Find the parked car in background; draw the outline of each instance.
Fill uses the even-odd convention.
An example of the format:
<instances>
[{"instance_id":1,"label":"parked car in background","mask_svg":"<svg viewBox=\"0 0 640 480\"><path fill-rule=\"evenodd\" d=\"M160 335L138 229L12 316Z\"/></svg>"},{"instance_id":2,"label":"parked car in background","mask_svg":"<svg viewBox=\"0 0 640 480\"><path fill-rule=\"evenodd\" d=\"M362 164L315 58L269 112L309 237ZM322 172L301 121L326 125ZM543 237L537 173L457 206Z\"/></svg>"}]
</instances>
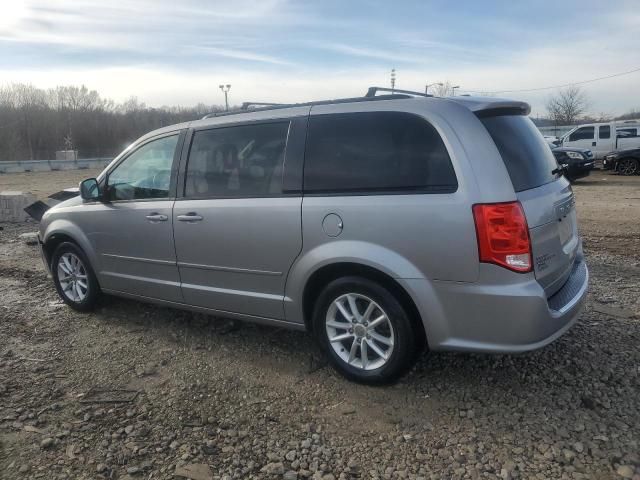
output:
<instances>
[{"instance_id":1,"label":"parked car in background","mask_svg":"<svg viewBox=\"0 0 640 480\"><path fill-rule=\"evenodd\" d=\"M613 170L619 173L619 174L627 176L640 174L640 147L633 149L623 150L606 155L603 161L604 168Z\"/></svg>"},{"instance_id":2,"label":"parked car in background","mask_svg":"<svg viewBox=\"0 0 640 480\"><path fill-rule=\"evenodd\" d=\"M530 107L526 103L486 97L431 98L414 91L375 96L382 89L373 87L365 97L283 106L236 112L163 128L147 134L121 154L99 176L80 183L81 196L60 203L43 214L39 235L45 260L60 298L74 309L91 310L101 292L191 310L312 332L334 367L350 379L370 383L390 382L409 369L422 349L477 352L522 352L543 347L567 331L578 318L588 287L588 272L577 227L574 194L544 139L529 117Z\"/></svg>"},{"instance_id":3,"label":"parked car in background","mask_svg":"<svg viewBox=\"0 0 640 480\"><path fill-rule=\"evenodd\" d=\"M625 120L602 123L598 123L579 125L565 134L561 139L561 146L565 147L586 148L590 149L593 153L596 160L601 160L608 154L619 150L623 150L640 147L640 120Z\"/></svg>"},{"instance_id":4,"label":"parked car in background","mask_svg":"<svg viewBox=\"0 0 640 480\"><path fill-rule=\"evenodd\" d=\"M578 179L588 176L595 166L595 162L591 150L587 149L564 147L559 147L551 143L550 146L559 166L563 168L565 176L572 182Z\"/></svg>"}]
</instances>

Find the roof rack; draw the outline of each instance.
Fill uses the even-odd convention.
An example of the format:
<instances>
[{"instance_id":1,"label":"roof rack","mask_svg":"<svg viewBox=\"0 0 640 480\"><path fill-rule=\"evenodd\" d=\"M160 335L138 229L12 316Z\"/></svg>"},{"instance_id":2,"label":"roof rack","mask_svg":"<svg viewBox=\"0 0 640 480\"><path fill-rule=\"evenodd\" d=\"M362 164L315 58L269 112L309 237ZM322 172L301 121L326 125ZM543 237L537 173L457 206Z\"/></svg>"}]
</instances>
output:
<instances>
[{"instance_id":1,"label":"roof rack","mask_svg":"<svg viewBox=\"0 0 640 480\"><path fill-rule=\"evenodd\" d=\"M289 104L278 103L264 102L243 102L241 106L241 110L247 110L252 106L265 107L284 106L288 106Z\"/></svg>"},{"instance_id":2,"label":"roof rack","mask_svg":"<svg viewBox=\"0 0 640 480\"><path fill-rule=\"evenodd\" d=\"M300 107L322 105L376 101L403 99L407 99L413 96L428 97L433 96L425 93L379 87L370 87L364 97L357 97L299 103L284 104L265 102L244 102L239 110L222 112L213 112L206 115L201 119L253 112L264 111L285 108ZM390 94L380 95L376 95L377 92L390 92ZM248 108L255 105L258 108Z\"/></svg>"},{"instance_id":3,"label":"roof rack","mask_svg":"<svg viewBox=\"0 0 640 480\"><path fill-rule=\"evenodd\" d=\"M372 98L376 97L376 92L391 92L391 94L396 94L394 93L409 95L425 97L433 97L433 95L425 93L407 90L402 90L393 88L379 87L369 87L365 97Z\"/></svg>"}]
</instances>

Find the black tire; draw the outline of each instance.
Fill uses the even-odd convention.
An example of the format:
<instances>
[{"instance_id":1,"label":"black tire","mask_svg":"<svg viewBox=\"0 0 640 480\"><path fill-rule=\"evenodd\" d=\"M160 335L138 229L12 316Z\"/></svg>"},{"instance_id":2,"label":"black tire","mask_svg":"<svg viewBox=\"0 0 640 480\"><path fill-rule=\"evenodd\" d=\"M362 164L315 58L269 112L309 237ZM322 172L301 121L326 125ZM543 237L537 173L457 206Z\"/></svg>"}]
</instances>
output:
<instances>
[{"instance_id":1,"label":"black tire","mask_svg":"<svg viewBox=\"0 0 640 480\"><path fill-rule=\"evenodd\" d=\"M394 382L412 366L421 350L417 338L424 338L421 332L417 332L411 320L409 312L389 290L378 283L362 277L351 276L337 279L329 283L321 292L314 306L313 321L314 336L330 362L337 371L350 380L366 384L386 384ZM326 323L328 314L331 315L330 309L336 300L349 293L362 296L374 301L387 317L393 333L393 348L385 363L378 367L370 370L350 364L335 351L329 339ZM333 342L341 352L345 352L345 348L350 351L349 344L354 345L348 338L344 344L340 342ZM382 362L384 358L377 355L368 345L367 350L373 354L378 362ZM362 337L358 337L361 343L372 342ZM357 350L362 358L362 347L358 345ZM359 301L367 302L360 296ZM342 320L345 315L339 314ZM380 348L383 344L375 344Z\"/></svg>"},{"instance_id":2,"label":"black tire","mask_svg":"<svg viewBox=\"0 0 640 480\"><path fill-rule=\"evenodd\" d=\"M97 303L100 293L100 288L93 270L84 252L75 243L67 242L62 242L55 250L52 256L51 263L51 271L55 287L61 299L68 305L75 310L84 312L93 310ZM69 297L65 292L59 277L59 266L60 260L63 256L69 254L74 256L81 262L82 268L79 270L85 272L86 280L86 295L81 300L79 297L75 300ZM70 283L66 283L67 287Z\"/></svg>"},{"instance_id":3,"label":"black tire","mask_svg":"<svg viewBox=\"0 0 640 480\"><path fill-rule=\"evenodd\" d=\"M617 169L618 173L624 176L628 176L637 175L640 171L640 163L637 159L631 158L623 158L617 161Z\"/></svg>"}]
</instances>

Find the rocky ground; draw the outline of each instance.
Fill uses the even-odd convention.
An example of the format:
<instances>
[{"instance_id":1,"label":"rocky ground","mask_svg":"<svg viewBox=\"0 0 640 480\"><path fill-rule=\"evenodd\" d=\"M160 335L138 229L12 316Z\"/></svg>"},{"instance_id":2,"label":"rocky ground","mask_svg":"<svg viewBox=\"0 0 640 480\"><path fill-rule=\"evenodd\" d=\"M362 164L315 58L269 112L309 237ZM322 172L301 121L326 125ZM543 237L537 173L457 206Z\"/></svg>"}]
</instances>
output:
<instances>
[{"instance_id":1,"label":"rocky ground","mask_svg":"<svg viewBox=\"0 0 640 480\"><path fill-rule=\"evenodd\" d=\"M394 387L374 388L348 383L325 365L306 334L232 322L111 298L92 314L77 314L61 304L40 263L37 248L18 239L19 234L35 230L35 224L1 225L0 238L0 478L84 479L237 478L317 478L532 479L640 478L640 177L622 178L598 173L574 186L592 279L590 298L578 324L554 344L531 354L492 356L433 353L424 355L410 374Z\"/></svg>"}]
</instances>

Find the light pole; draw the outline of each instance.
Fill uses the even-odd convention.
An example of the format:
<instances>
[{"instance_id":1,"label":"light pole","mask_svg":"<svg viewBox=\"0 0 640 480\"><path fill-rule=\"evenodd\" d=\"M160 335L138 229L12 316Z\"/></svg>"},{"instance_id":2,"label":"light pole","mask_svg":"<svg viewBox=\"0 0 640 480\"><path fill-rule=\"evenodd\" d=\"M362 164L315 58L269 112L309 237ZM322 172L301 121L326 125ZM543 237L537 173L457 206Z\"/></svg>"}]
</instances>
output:
<instances>
[{"instance_id":1,"label":"light pole","mask_svg":"<svg viewBox=\"0 0 640 480\"><path fill-rule=\"evenodd\" d=\"M218 86L224 94L225 96L225 110L227 111L229 110L228 97L228 93L231 87L232 86L229 84L224 85L222 84Z\"/></svg>"},{"instance_id":2,"label":"light pole","mask_svg":"<svg viewBox=\"0 0 640 480\"><path fill-rule=\"evenodd\" d=\"M391 72L391 86L392 94L394 93L396 78L396 73L395 69L392 69Z\"/></svg>"},{"instance_id":3,"label":"light pole","mask_svg":"<svg viewBox=\"0 0 640 480\"><path fill-rule=\"evenodd\" d=\"M426 83L425 90L425 94L428 94L428 88L434 86L434 85L443 86L443 83L441 82L435 82L437 83L427 84Z\"/></svg>"},{"instance_id":4,"label":"light pole","mask_svg":"<svg viewBox=\"0 0 640 480\"><path fill-rule=\"evenodd\" d=\"M461 87L458 85L456 86L452 86L451 88L452 92L452 96L455 96L455 89L457 89Z\"/></svg>"}]
</instances>

